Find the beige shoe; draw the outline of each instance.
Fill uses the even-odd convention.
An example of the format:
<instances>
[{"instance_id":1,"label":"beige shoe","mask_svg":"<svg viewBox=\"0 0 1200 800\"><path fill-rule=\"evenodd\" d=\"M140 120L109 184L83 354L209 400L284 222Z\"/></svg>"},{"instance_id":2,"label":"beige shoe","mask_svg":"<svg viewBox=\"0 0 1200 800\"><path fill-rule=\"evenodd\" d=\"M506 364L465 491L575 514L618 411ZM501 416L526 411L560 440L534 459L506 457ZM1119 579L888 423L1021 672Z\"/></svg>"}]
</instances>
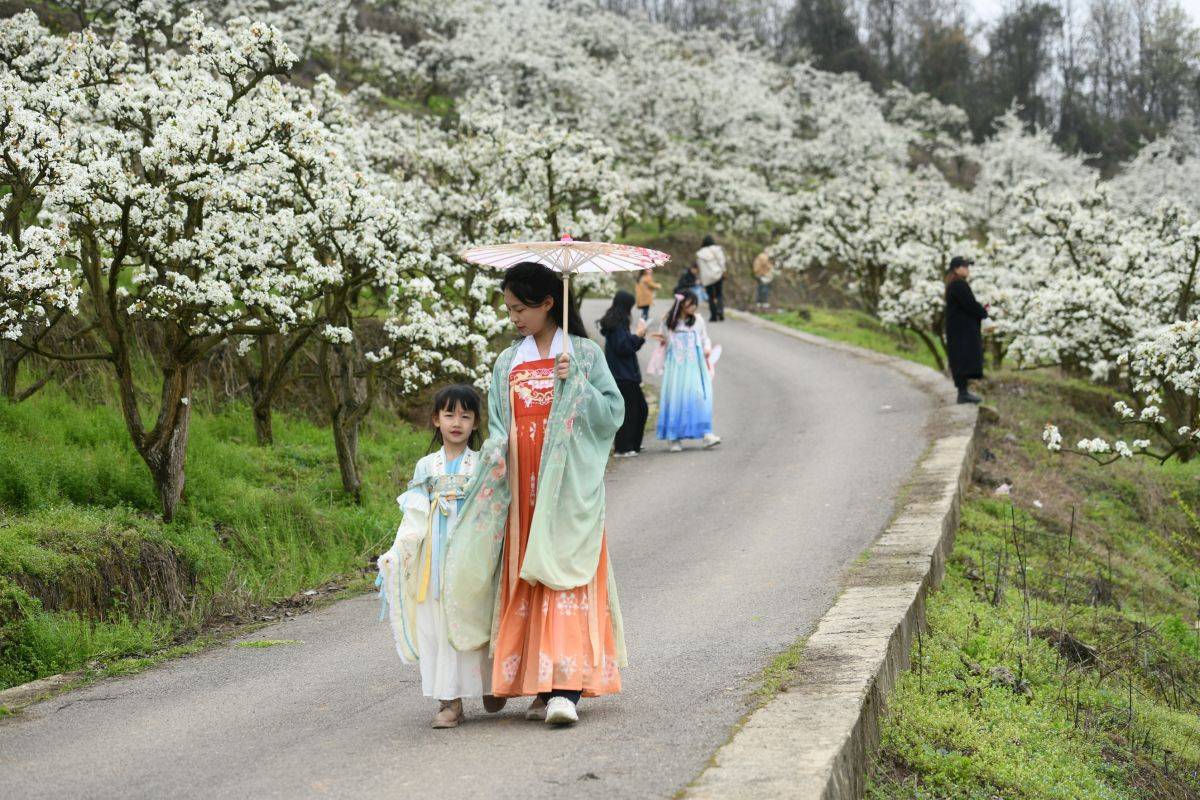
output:
<instances>
[{"instance_id":1,"label":"beige shoe","mask_svg":"<svg viewBox=\"0 0 1200 800\"><path fill-rule=\"evenodd\" d=\"M433 728L440 729L457 727L464 717L461 698L449 701L441 701L440 707L431 724Z\"/></svg>"},{"instance_id":2,"label":"beige shoe","mask_svg":"<svg viewBox=\"0 0 1200 800\"><path fill-rule=\"evenodd\" d=\"M531 721L545 721L547 710L547 706L545 702L539 698L535 698L525 713L525 719Z\"/></svg>"},{"instance_id":3,"label":"beige shoe","mask_svg":"<svg viewBox=\"0 0 1200 800\"><path fill-rule=\"evenodd\" d=\"M486 693L483 697L483 705L486 712L493 714L497 713L503 709L507 702L507 698L494 696Z\"/></svg>"}]
</instances>

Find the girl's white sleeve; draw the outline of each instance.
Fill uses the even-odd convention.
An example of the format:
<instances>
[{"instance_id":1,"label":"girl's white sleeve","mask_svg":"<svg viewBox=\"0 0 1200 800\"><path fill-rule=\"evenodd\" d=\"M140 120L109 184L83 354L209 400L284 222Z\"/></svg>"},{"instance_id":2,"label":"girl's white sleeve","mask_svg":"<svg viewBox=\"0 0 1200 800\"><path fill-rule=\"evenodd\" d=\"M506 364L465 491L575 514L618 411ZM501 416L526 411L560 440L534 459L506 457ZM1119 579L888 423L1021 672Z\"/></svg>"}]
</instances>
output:
<instances>
[{"instance_id":1,"label":"girl's white sleeve","mask_svg":"<svg viewBox=\"0 0 1200 800\"><path fill-rule=\"evenodd\" d=\"M419 657L417 650L416 619L417 576L423 539L428 529L429 500L424 487L424 482L429 473L427 459L422 459L417 465L408 489L396 499L404 515L398 527L392 547L377 559L379 574L376 580L383 605L380 618L388 620L394 636L397 653L403 663L414 663Z\"/></svg>"},{"instance_id":2,"label":"girl's white sleeve","mask_svg":"<svg viewBox=\"0 0 1200 800\"><path fill-rule=\"evenodd\" d=\"M655 347L648 362L646 372L651 375L660 375L664 374L667 350L668 350L671 333L668 332L664 334L666 338Z\"/></svg>"},{"instance_id":3,"label":"girl's white sleeve","mask_svg":"<svg viewBox=\"0 0 1200 800\"><path fill-rule=\"evenodd\" d=\"M406 538L422 539L427 531L429 508L429 499L423 484L429 473L427 459L421 459L415 468L413 478L407 490L397 498L403 517L397 531L396 538L397 543Z\"/></svg>"},{"instance_id":4,"label":"girl's white sleeve","mask_svg":"<svg viewBox=\"0 0 1200 800\"><path fill-rule=\"evenodd\" d=\"M698 314L696 318L697 333L701 342L703 351L706 355L711 352L712 344L707 331L707 326L702 316Z\"/></svg>"}]
</instances>

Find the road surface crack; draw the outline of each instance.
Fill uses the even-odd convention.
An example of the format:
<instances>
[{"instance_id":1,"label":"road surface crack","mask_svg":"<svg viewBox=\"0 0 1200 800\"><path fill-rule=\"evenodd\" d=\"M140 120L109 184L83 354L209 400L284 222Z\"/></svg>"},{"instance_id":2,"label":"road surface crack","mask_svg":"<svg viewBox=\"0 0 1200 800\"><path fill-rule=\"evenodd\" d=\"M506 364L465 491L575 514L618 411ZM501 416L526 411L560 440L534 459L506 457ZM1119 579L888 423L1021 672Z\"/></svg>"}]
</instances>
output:
<instances>
[{"instance_id":1,"label":"road surface crack","mask_svg":"<svg viewBox=\"0 0 1200 800\"><path fill-rule=\"evenodd\" d=\"M119 699L123 695L118 695L114 696L110 696L91 698L80 698L69 701L59 706L55 710L56 713L73 704L83 702L103 701L108 700Z\"/></svg>"}]
</instances>

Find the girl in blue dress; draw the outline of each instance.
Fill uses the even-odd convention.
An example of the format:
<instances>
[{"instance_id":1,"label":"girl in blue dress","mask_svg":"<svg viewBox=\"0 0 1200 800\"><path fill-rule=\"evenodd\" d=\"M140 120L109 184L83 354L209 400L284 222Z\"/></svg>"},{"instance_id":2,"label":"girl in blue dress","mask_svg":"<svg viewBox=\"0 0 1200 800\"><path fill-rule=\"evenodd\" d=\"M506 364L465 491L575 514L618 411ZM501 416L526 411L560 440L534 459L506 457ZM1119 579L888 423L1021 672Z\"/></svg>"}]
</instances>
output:
<instances>
[{"instance_id":1,"label":"girl in blue dress","mask_svg":"<svg viewBox=\"0 0 1200 800\"><path fill-rule=\"evenodd\" d=\"M689 292L675 295L675 303L664 324L664 331L653 335L661 343L652 360L649 371L663 376L660 395L660 407L657 425L657 438L669 442L669 451L676 452L682 450L682 439L699 439L706 449L717 445L722 441L713 431L712 421L713 405L713 390L710 360L713 348L703 320L697 313L697 300L694 294Z\"/></svg>"}]
</instances>

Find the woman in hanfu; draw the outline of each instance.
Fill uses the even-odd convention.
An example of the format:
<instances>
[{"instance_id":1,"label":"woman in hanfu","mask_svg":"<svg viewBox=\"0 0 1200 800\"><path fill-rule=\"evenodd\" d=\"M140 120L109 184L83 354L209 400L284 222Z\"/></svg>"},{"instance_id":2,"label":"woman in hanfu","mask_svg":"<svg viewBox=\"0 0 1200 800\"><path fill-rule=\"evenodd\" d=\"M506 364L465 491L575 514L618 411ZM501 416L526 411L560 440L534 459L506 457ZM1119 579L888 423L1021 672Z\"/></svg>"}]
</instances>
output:
<instances>
[{"instance_id":1,"label":"woman in hanfu","mask_svg":"<svg viewBox=\"0 0 1200 800\"><path fill-rule=\"evenodd\" d=\"M667 441L671 452L681 452L683 439L700 439L704 448L711 448L721 443L721 438L713 432L713 397L712 368L720 349L715 350L708 336L704 320L697 312L699 303L691 293L676 294L674 306L664 322L664 330L653 335L660 343L649 363L647 372L663 376L660 394L660 407L656 430L658 439Z\"/></svg>"},{"instance_id":2,"label":"woman in hanfu","mask_svg":"<svg viewBox=\"0 0 1200 800\"><path fill-rule=\"evenodd\" d=\"M606 546L604 472L615 433L623 420L623 400L600 347L589 339L570 335L564 354L562 278L544 266L526 262L509 269L502 284L508 315L522 338L497 357L488 399L488 439L481 452L479 472L470 487L447 558L444 600L452 645L465 652L488 644L493 659L492 692L498 697L535 696L525 718L556 724L576 723L578 698L618 693L625 652L620 612ZM568 301L570 327L582 333L584 326Z\"/></svg>"}]
</instances>

